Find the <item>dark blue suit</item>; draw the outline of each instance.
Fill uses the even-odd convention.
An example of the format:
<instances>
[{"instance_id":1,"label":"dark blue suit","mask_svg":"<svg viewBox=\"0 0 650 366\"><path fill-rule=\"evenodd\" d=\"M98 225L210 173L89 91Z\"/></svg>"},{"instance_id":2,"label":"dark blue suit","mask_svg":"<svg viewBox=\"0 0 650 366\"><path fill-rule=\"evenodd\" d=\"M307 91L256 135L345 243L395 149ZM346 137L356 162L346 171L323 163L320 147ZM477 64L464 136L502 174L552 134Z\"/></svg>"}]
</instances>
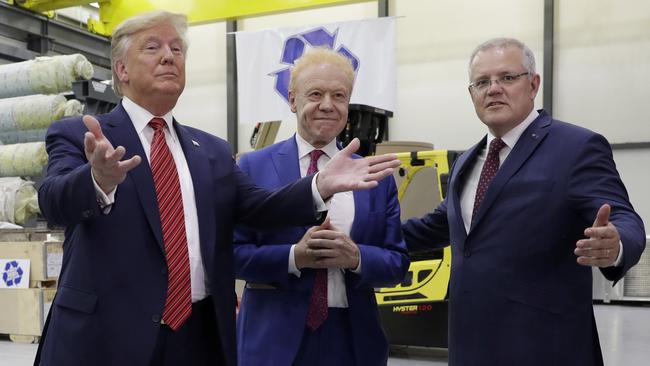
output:
<instances>
[{"instance_id":1,"label":"dark blue suit","mask_svg":"<svg viewBox=\"0 0 650 366\"><path fill-rule=\"evenodd\" d=\"M460 194L478 153L485 146L486 138L460 156L450 171L448 196L436 210L420 219L411 219L403 227L409 250L428 248L450 241L452 249L452 265L449 300L449 362L451 366L510 365L542 366L555 365L603 365L592 306L592 268L577 264L574 250L585 229L591 226L601 205L607 203L612 206L611 222L617 227L622 239L624 255L621 267L602 269L609 280L618 280L638 261L645 244L643 224L639 216L634 212L614 164L610 147L605 138L588 130L553 119L542 110L540 115L523 133L492 181L470 231L466 233L460 209Z\"/></svg>"},{"instance_id":2,"label":"dark blue suit","mask_svg":"<svg viewBox=\"0 0 650 366\"><path fill-rule=\"evenodd\" d=\"M109 214L100 213L91 176L91 170L84 153L83 137L86 129L79 117L53 123L47 134L48 170L39 192L40 207L50 224L66 226L62 272L45 337L41 343L41 365L149 365L161 325L160 318L165 301L167 286L167 274L159 215L151 171L137 134L124 108L120 105L108 114L98 116L104 135L114 144L126 147L126 160L137 153L145 161L129 172L125 180L117 187L115 202ZM234 223L241 222L256 226L286 224L308 224L314 221L313 203L309 178L274 194L255 186L236 166L227 143L209 134L174 122L174 127L181 143L193 182L199 225L201 253L216 320L210 327L218 327L221 349L227 365L236 365L234 271L232 257L232 236Z\"/></svg>"},{"instance_id":3,"label":"dark blue suit","mask_svg":"<svg viewBox=\"0 0 650 366\"><path fill-rule=\"evenodd\" d=\"M300 278L288 273L288 262L290 247L301 239L308 227L299 226L279 230L253 231L243 227L237 229L235 233L235 266L237 277L252 283L266 283L267 288L247 288L244 293L237 322L239 366L290 366L295 358L306 330L306 319L314 278L314 270L302 269ZM345 281L349 312L351 335L356 365L381 365L386 363L388 352L387 340L380 325L374 292L375 287L389 286L399 282L407 271L409 262L400 228L400 212L393 177L382 180L375 189L354 192L355 215L350 237L359 246L361 261L361 275L345 270ZM239 167L249 175L254 182L266 188L278 187L299 180L300 172L296 142L294 137L261 150L245 154L240 158Z\"/></svg>"}]
</instances>

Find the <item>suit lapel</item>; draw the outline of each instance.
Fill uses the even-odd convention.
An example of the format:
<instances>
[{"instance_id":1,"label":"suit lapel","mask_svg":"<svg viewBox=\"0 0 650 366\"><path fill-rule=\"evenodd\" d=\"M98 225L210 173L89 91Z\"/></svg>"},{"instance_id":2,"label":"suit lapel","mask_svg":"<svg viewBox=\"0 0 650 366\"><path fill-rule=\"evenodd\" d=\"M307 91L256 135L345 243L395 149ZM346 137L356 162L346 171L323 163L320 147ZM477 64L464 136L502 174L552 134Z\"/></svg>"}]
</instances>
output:
<instances>
[{"instance_id":1,"label":"suit lapel","mask_svg":"<svg viewBox=\"0 0 650 366\"><path fill-rule=\"evenodd\" d=\"M452 203L454 207L455 217L456 222L460 223L457 235L461 237L463 242L467 235L462 215L461 200L461 194L467 179L467 174L469 174L475 163L479 153L486 144L487 136L484 136L480 141L469 149L466 154L461 155L457 163L458 167L456 172L451 179L450 185L453 196Z\"/></svg>"},{"instance_id":2,"label":"suit lapel","mask_svg":"<svg viewBox=\"0 0 650 366\"><path fill-rule=\"evenodd\" d=\"M375 194L375 188L370 190L359 190L353 191L354 203L354 207L355 209L353 223L350 234L351 239L356 242L360 242L362 239L362 234L358 231L370 227L373 223L368 223L368 214L371 210L370 204L374 204L375 199L371 199L371 195Z\"/></svg>"},{"instance_id":3,"label":"suit lapel","mask_svg":"<svg viewBox=\"0 0 650 366\"><path fill-rule=\"evenodd\" d=\"M271 156L278 178L282 185L286 185L292 183L301 178L300 173L300 168L298 156L298 148L294 137L293 137L282 142L281 145Z\"/></svg>"},{"instance_id":4,"label":"suit lapel","mask_svg":"<svg viewBox=\"0 0 650 366\"><path fill-rule=\"evenodd\" d=\"M483 201L472 226L473 227L479 224L486 212L495 201L506 184L529 158L544 139L548 132L547 127L550 125L551 119L546 113L542 111L536 120L524 131L493 179L489 186Z\"/></svg>"},{"instance_id":5,"label":"suit lapel","mask_svg":"<svg viewBox=\"0 0 650 366\"><path fill-rule=\"evenodd\" d=\"M162 232L155 191L152 173L139 137L128 115L120 103L119 105L108 114L100 117L100 121L104 122L103 132L107 138L115 147L122 146L127 150L123 159L128 159L135 155L139 155L143 160L139 165L128 172L127 178L131 180L141 204L142 208L163 253L164 253L164 246L162 236ZM119 187L117 193L119 196Z\"/></svg>"},{"instance_id":6,"label":"suit lapel","mask_svg":"<svg viewBox=\"0 0 650 366\"><path fill-rule=\"evenodd\" d=\"M278 180L282 186L293 183L301 178L298 154L298 149L295 136L295 133L292 137L281 142L279 147L271 155L271 157ZM304 226L305 231L309 229L309 226Z\"/></svg>"}]
</instances>

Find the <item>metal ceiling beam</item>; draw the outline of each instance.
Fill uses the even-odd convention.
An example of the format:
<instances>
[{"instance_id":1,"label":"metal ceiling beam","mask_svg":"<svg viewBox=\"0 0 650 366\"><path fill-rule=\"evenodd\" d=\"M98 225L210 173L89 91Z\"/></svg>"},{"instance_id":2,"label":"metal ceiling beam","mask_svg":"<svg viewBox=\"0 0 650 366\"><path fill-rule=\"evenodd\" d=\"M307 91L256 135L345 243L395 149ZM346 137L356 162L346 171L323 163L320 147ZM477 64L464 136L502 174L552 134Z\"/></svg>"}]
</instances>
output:
<instances>
[{"instance_id":1,"label":"metal ceiling beam","mask_svg":"<svg viewBox=\"0 0 650 366\"><path fill-rule=\"evenodd\" d=\"M97 1L93 0L14 0L15 3L20 6L27 9L38 12L42 12L76 6L82 5L86 5Z\"/></svg>"},{"instance_id":2,"label":"metal ceiling beam","mask_svg":"<svg viewBox=\"0 0 650 366\"><path fill-rule=\"evenodd\" d=\"M82 54L94 65L95 73L94 78L102 80L111 78L110 47L110 40L106 37L93 34L84 29L76 27L54 20L42 15L0 2L0 57L14 62L31 59L38 56L49 55L78 53Z\"/></svg>"},{"instance_id":3,"label":"metal ceiling beam","mask_svg":"<svg viewBox=\"0 0 650 366\"><path fill-rule=\"evenodd\" d=\"M94 32L106 35L110 35L115 27L124 20L134 15L144 12L159 9L186 14L190 24L200 24L252 16L255 16L313 8L371 1L377 0L274 0L254 1L232 0L195 0L189 1L167 0L113 0L100 2L100 20L89 20L88 27Z\"/></svg>"}]
</instances>

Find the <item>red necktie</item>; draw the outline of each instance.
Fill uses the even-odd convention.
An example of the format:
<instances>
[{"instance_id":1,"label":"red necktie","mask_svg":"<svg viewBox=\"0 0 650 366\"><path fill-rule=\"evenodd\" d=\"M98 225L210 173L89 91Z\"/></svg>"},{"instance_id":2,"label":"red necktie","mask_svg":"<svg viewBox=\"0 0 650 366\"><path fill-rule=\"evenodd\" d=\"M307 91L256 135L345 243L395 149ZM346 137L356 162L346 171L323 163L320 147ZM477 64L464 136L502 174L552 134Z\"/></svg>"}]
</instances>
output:
<instances>
[{"instance_id":1,"label":"red necktie","mask_svg":"<svg viewBox=\"0 0 650 366\"><path fill-rule=\"evenodd\" d=\"M185 226L183 205L178 174L171 152L166 144L164 128L166 124L162 118L153 118L148 124L155 130L151 146L150 161L159 208L168 273L168 284L166 301L162 318L165 323L175 332L186 320L191 314L191 288L189 259Z\"/></svg>"},{"instance_id":2,"label":"red necktie","mask_svg":"<svg viewBox=\"0 0 650 366\"><path fill-rule=\"evenodd\" d=\"M328 314L327 289L328 272L327 269L315 269L315 276L310 303L307 315L307 326L312 330L316 330L326 319ZM325 153L321 150L313 150L310 154L311 160L307 171L307 175L309 175L319 171L317 165L318 159Z\"/></svg>"},{"instance_id":3,"label":"red necktie","mask_svg":"<svg viewBox=\"0 0 650 366\"><path fill-rule=\"evenodd\" d=\"M499 158L499 151L507 145L500 138L496 138L491 141L486 159L481 172L474 203L472 216L472 220L476 215L483 200L490 183L498 170L500 165Z\"/></svg>"}]
</instances>

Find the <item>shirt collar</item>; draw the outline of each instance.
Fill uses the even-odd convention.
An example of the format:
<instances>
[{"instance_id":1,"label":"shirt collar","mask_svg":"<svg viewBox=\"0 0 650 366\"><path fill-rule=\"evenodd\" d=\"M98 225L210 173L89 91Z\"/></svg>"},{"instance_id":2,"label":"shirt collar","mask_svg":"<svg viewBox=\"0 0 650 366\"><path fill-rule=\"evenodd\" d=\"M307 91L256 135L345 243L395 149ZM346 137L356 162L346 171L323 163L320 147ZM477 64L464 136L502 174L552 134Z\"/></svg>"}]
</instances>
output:
<instances>
[{"instance_id":1,"label":"shirt collar","mask_svg":"<svg viewBox=\"0 0 650 366\"><path fill-rule=\"evenodd\" d=\"M304 139L297 133L295 135L298 151L298 158L300 159L309 154L311 151L316 149ZM336 139L334 139L327 144L327 145L320 149L330 158L331 158L339 151L338 147L336 143Z\"/></svg>"},{"instance_id":2,"label":"shirt collar","mask_svg":"<svg viewBox=\"0 0 650 366\"><path fill-rule=\"evenodd\" d=\"M166 123L169 130L172 131L172 123L173 119L171 111L162 116L155 116L148 111L131 100L128 97L124 96L122 100L122 105L132 122L137 133L141 133L151 120L152 118L157 117L164 119Z\"/></svg>"},{"instance_id":3,"label":"shirt collar","mask_svg":"<svg viewBox=\"0 0 650 366\"><path fill-rule=\"evenodd\" d=\"M515 146L520 137L526 129L539 115L538 111L533 108L529 115L520 123L509 131L503 136L501 138L507 146L511 149ZM496 138L488 129L487 140L487 145L488 147L492 140Z\"/></svg>"}]
</instances>

